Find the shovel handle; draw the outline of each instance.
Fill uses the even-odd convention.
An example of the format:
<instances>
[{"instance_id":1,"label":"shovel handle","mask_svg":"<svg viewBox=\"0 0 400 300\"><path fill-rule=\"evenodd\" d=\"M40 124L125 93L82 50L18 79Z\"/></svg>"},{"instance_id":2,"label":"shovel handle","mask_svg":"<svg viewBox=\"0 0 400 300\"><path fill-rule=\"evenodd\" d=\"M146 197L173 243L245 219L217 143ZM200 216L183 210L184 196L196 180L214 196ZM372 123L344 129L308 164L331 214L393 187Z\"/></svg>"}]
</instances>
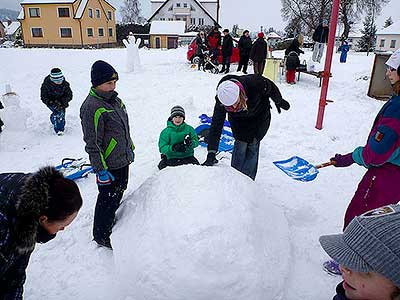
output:
<instances>
[{"instance_id":1,"label":"shovel handle","mask_svg":"<svg viewBox=\"0 0 400 300\"><path fill-rule=\"evenodd\" d=\"M329 161L331 162L327 162L314 166L318 169L334 165L336 163L333 161Z\"/></svg>"}]
</instances>

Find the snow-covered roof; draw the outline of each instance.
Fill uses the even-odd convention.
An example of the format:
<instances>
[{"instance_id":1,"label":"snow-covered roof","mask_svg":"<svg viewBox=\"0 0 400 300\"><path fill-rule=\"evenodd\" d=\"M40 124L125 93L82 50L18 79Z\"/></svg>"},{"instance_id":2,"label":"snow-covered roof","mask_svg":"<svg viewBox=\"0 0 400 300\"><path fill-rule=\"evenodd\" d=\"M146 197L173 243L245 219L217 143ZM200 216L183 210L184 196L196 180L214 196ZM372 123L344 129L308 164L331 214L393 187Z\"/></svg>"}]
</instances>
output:
<instances>
[{"instance_id":1,"label":"snow-covered roof","mask_svg":"<svg viewBox=\"0 0 400 300\"><path fill-rule=\"evenodd\" d=\"M26 4L51 4L68 3L73 3L77 0L23 0L22 2L21 0L21 5Z\"/></svg>"},{"instance_id":2,"label":"snow-covered roof","mask_svg":"<svg viewBox=\"0 0 400 300\"><path fill-rule=\"evenodd\" d=\"M282 37L277 34L278 33L273 32L269 32L271 33L268 33L266 37L268 38L266 39L271 38L280 38Z\"/></svg>"},{"instance_id":3,"label":"snow-covered roof","mask_svg":"<svg viewBox=\"0 0 400 300\"><path fill-rule=\"evenodd\" d=\"M391 25L377 32L377 35L399 35L400 33L400 21L397 21Z\"/></svg>"},{"instance_id":4,"label":"snow-covered roof","mask_svg":"<svg viewBox=\"0 0 400 300\"><path fill-rule=\"evenodd\" d=\"M186 22L184 21L152 21L151 24L150 30L150 34L171 35L180 35L184 33L185 31Z\"/></svg>"},{"instance_id":5,"label":"snow-covered roof","mask_svg":"<svg viewBox=\"0 0 400 300\"><path fill-rule=\"evenodd\" d=\"M194 31L190 31L192 32L186 32L182 34L180 34L180 36L185 37L192 37L197 36L198 32Z\"/></svg>"},{"instance_id":6,"label":"snow-covered roof","mask_svg":"<svg viewBox=\"0 0 400 300\"><path fill-rule=\"evenodd\" d=\"M20 23L17 21L13 21L9 26L7 22L4 22L2 23L5 29L5 33L8 35L13 35L20 27Z\"/></svg>"},{"instance_id":7,"label":"snow-covered roof","mask_svg":"<svg viewBox=\"0 0 400 300\"><path fill-rule=\"evenodd\" d=\"M22 8L17 18L19 20L20 20L24 19L25 15L24 17L24 9Z\"/></svg>"},{"instance_id":8,"label":"snow-covered roof","mask_svg":"<svg viewBox=\"0 0 400 300\"><path fill-rule=\"evenodd\" d=\"M76 13L75 18L76 18L80 19L82 16L85 8L87 4L88 0L82 0L80 3Z\"/></svg>"}]
</instances>

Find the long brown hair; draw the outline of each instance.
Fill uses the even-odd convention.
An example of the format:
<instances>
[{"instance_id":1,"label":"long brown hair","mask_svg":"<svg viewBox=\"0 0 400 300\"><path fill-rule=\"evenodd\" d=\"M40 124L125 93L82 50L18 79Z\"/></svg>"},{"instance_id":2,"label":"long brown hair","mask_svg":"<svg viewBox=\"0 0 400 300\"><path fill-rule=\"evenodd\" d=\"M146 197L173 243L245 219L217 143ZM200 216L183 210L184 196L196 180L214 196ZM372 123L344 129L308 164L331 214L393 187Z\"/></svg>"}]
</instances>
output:
<instances>
[{"instance_id":1,"label":"long brown hair","mask_svg":"<svg viewBox=\"0 0 400 300\"><path fill-rule=\"evenodd\" d=\"M400 80L398 80L398 81L394 83L393 88L393 90L396 95L400 95Z\"/></svg>"},{"instance_id":2,"label":"long brown hair","mask_svg":"<svg viewBox=\"0 0 400 300\"><path fill-rule=\"evenodd\" d=\"M239 103L238 103L240 108L242 109L240 110L247 111L248 107L247 106L247 99L248 99L246 94L244 90L240 89L239 98Z\"/></svg>"}]
</instances>

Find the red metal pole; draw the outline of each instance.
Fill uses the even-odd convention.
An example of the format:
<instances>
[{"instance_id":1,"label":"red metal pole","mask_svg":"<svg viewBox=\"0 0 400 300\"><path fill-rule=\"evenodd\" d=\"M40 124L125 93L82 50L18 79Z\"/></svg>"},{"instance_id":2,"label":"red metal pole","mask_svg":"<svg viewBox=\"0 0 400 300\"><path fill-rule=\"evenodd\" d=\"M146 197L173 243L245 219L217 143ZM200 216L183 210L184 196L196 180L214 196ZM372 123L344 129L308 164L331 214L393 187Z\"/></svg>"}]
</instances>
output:
<instances>
[{"instance_id":1,"label":"red metal pole","mask_svg":"<svg viewBox=\"0 0 400 300\"><path fill-rule=\"evenodd\" d=\"M324 114L326 104L326 100L329 84L330 74L332 61L332 57L334 48L336 31L340 1L341 0L333 0L332 11L330 21L329 35L328 40L327 51L324 70L322 76L323 77L320 97L318 113L316 125L316 128L320 130L322 129Z\"/></svg>"}]
</instances>

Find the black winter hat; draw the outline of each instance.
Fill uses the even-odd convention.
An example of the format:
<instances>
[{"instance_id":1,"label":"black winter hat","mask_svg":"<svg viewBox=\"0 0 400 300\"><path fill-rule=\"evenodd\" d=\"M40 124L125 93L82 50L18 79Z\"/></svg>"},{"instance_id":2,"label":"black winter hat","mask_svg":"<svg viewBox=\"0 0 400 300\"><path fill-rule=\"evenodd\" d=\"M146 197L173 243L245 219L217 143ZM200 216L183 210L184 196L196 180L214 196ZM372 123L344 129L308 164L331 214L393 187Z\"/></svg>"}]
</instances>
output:
<instances>
[{"instance_id":1,"label":"black winter hat","mask_svg":"<svg viewBox=\"0 0 400 300\"><path fill-rule=\"evenodd\" d=\"M171 112L170 119L174 118L176 116L183 116L181 117L185 118L185 112L183 108L184 107L182 107L178 105L176 106L174 106L171 110Z\"/></svg>"},{"instance_id":2,"label":"black winter hat","mask_svg":"<svg viewBox=\"0 0 400 300\"><path fill-rule=\"evenodd\" d=\"M104 61L100 60L98 60L92 65L91 72L91 77L92 87L96 87L106 82L119 79L118 74L114 68L111 65Z\"/></svg>"}]
</instances>

